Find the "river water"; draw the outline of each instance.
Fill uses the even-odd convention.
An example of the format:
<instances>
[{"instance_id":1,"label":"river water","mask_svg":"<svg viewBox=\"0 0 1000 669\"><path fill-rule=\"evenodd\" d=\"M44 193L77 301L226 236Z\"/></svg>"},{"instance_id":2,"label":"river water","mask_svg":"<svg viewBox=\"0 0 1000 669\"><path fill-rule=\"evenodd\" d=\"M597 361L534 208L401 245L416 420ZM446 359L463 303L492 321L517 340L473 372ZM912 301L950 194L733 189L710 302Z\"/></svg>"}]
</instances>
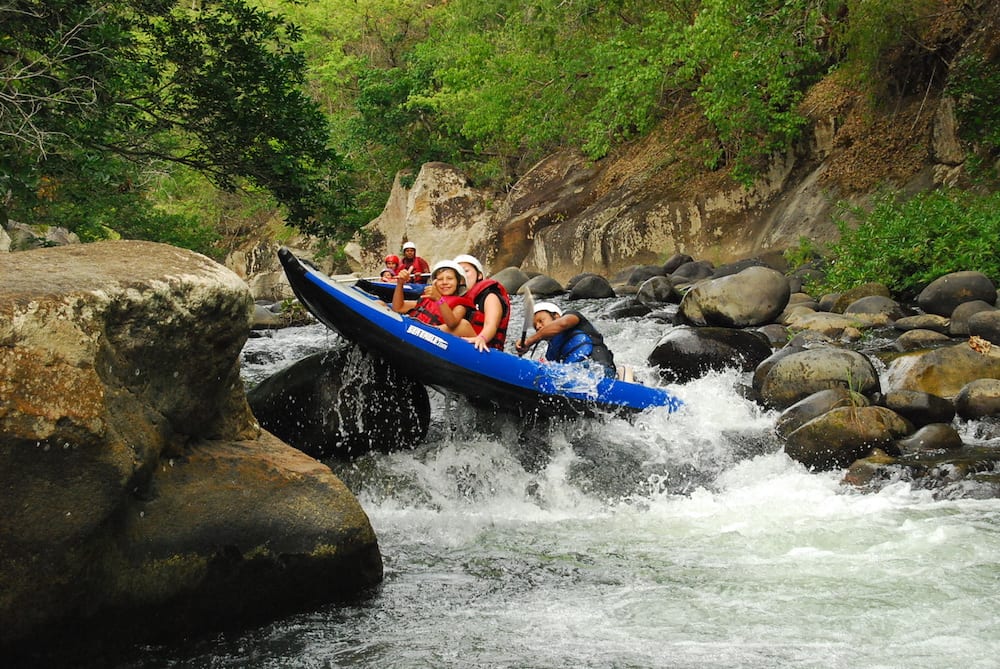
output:
<instances>
[{"instance_id":1,"label":"river water","mask_svg":"<svg viewBox=\"0 0 1000 669\"><path fill-rule=\"evenodd\" d=\"M842 472L812 474L785 456L769 432L776 417L744 399L736 389L744 377L729 371L670 388L687 403L679 413L653 410L632 419L579 420L525 429L511 418L486 419L461 400L432 392L432 425L426 442L409 451L366 457L349 464L329 463L360 499L378 536L385 563L384 585L361 602L293 616L237 636L221 636L181 646L147 648L131 667L534 667L698 668L717 667L1000 667L1000 500L920 490L902 481L867 495L839 485ZM243 373L249 385L314 351L341 344L337 336L317 325L278 331L248 342ZM666 326L644 321L615 322L599 319L600 302L584 307L605 333L618 362L635 365L639 378L653 382L643 362Z\"/></svg>"}]
</instances>

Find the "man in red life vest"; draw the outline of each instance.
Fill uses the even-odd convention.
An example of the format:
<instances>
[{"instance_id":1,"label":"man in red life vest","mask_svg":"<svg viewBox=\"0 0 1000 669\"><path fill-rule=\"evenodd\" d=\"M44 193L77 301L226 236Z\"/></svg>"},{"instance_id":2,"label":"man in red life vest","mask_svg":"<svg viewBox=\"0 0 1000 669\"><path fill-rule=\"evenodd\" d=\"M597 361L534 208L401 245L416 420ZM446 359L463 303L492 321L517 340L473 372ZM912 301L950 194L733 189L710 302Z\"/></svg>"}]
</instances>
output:
<instances>
[{"instance_id":1,"label":"man in red life vest","mask_svg":"<svg viewBox=\"0 0 1000 669\"><path fill-rule=\"evenodd\" d=\"M424 283L426 280L426 274L430 272L430 268L427 262L416 254L416 245L412 242L403 243L402 252L403 254L396 272L398 274L401 270L406 269L410 275L410 282L415 283Z\"/></svg>"}]
</instances>

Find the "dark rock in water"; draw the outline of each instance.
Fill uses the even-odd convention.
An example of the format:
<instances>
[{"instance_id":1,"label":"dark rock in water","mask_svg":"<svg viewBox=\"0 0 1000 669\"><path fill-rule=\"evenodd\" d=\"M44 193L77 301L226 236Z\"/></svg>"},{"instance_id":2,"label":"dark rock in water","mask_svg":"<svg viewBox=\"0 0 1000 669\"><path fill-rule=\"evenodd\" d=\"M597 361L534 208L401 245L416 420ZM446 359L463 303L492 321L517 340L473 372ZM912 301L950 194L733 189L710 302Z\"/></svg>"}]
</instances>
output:
<instances>
[{"instance_id":1,"label":"dark rock in water","mask_svg":"<svg viewBox=\"0 0 1000 669\"><path fill-rule=\"evenodd\" d=\"M958 414L964 419L975 419L993 416L1000 416L1000 379L982 378L973 381L962 387L955 399L955 403Z\"/></svg>"},{"instance_id":2,"label":"dark rock in water","mask_svg":"<svg viewBox=\"0 0 1000 669\"><path fill-rule=\"evenodd\" d=\"M351 458L373 450L385 452L411 447L421 442L426 435L429 423L430 407L426 389L419 382L401 377L384 361L364 355L356 347L344 347L312 355L271 376L247 393L248 401L261 426L296 448L316 458L330 457Z\"/></svg>"},{"instance_id":3,"label":"dark rock in water","mask_svg":"<svg viewBox=\"0 0 1000 669\"><path fill-rule=\"evenodd\" d=\"M624 283L635 286L640 285L652 277L661 276L665 274L661 266L645 265L640 265L631 269L624 278Z\"/></svg>"},{"instance_id":4,"label":"dark rock in water","mask_svg":"<svg viewBox=\"0 0 1000 669\"><path fill-rule=\"evenodd\" d=\"M577 281L571 281L570 293L566 298L570 300L587 299L600 299L614 297L615 293L609 281L605 278L596 274L588 274L577 278Z\"/></svg>"},{"instance_id":5,"label":"dark rock in water","mask_svg":"<svg viewBox=\"0 0 1000 669\"><path fill-rule=\"evenodd\" d=\"M911 311L904 308L897 302L891 298L879 295L870 295L858 299L848 305L843 312L847 314L885 315L888 320L894 321L904 317L913 315Z\"/></svg>"},{"instance_id":6,"label":"dark rock in water","mask_svg":"<svg viewBox=\"0 0 1000 669\"><path fill-rule=\"evenodd\" d=\"M829 293L821 296L819 300L819 310L822 311L832 312L841 295L840 293Z\"/></svg>"},{"instance_id":7,"label":"dark rock in water","mask_svg":"<svg viewBox=\"0 0 1000 669\"><path fill-rule=\"evenodd\" d=\"M759 267L766 266L764 262L758 258L746 258L738 261L721 265L715 268L713 272L712 278L719 278L736 274L750 267Z\"/></svg>"},{"instance_id":8,"label":"dark rock in water","mask_svg":"<svg viewBox=\"0 0 1000 669\"><path fill-rule=\"evenodd\" d=\"M491 278L501 283L510 294L517 294L520 289L531 277L517 267L508 267L494 274Z\"/></svg>"},{"instance_id":9,"label":"dark rock in water","mask_svg":"<svg viewBox=\"0 0 1000 669\"><path fill-rule=\"evenodd\" d=\"M954 427L946 423L932 423L922 427L915 433L897 441L897 445L903 453L921 453L929 451L956 450L962 447L962 439Z\"/></svg>"},{"instance_id":10,"label":"dark rock in water","mask_svg":"<svg viewBox=\"0 0 1000 669\"><path fill-rule=\"evenodd\" d=\"M546 275L540 275L533 277L523 284L517 292L519 294L524 294L525 290L530 290L534 296L547 297L561 294L565 292L563 286L554 279Z\"/></svg>"},{"instance_id":11,"label":"dark rock in water","mask_svg":"<svg viewBox=\"0 0 1000 669\"><path fill-rule=\"evenodd\" d=\"M659 367L661 377L669 381L682 383L699 377L710 371L719 371L729 368L736 368L745 371L753 369L771 354L770 342L763 335L754 331L707 327L697 328L678 327L674 329L660 339L648 357L648 364Z\"/></svg>"},{"instance_id":12,"label":"dark rock in water","mask_svg":"<svg viewBox=\"0 0 1000 669\"><path fill-rule=\"evenodd\" d=\"M875 406L861 407L852 406L833 409L806 423L789 434L785 446L785 452L793 459L812 469L825 470L848 467L856 460L866 456L875 448L896 450L894 440L913 432L913 425L887 408Z\"/></svg>"},{"instance_id":13,"label":"dark rock in water","mask_svg":"<svg viewBox=\"0 0 1000 669\"><path fill-rule=\"evenodd\" d=\"M706 260L700 261L692 261L683 264L670 274L671 279L675 284L682 283L693 283L699 280L711 277L714 273L714 264Z\"/></svg>"},{"instance_id":14,"label":"dark rock in water","mask_svg":"<svg viewBox=\"0 0 1000 669\"><path fill-rule=\"evenodd\" d=\"M884 406L903 416L917 427L921 427L933 423L950 423L956 415L955 406L947 399L921 391L911 390L892 390L884 395L880 403Z\"/></svg>"},{"instance_id":15,"label":"dark rock in water","mask_svg":"<svg viewBox=\"0 0 1000 669\"><path fill-rule=\"evenodd\" d=\"M783 412L779 417L775 425L775 432L780 438L785 438L792 432L811 420L835 408L842 407L856 407L867 406L871 403L864 396L845 388L831 388L814 393L794 404Z\"/></svg>"},{"instance_id":16,"label":"dark rock in water","mask_svg":"<svg viewBox=\"0 0 1000 669\"><path fill-rule=\"evenodd\" d=\"M628 318L644 317L652 312L651 308L643 304L633 303L623 305L613 308L607 312L606 317L613 320L618 320Z\"/></svg>"},{"instance_id":17,"label":"dark rock in water","mask_svg":"<svg viewBox=\"0 0 1000 669\"><path fill-rule=\"evenodd\" d=\"M992 304L997 298L996 286L984 273L973 271L962 271L948 274L937 279L924 288L917 298L917 303L924 312L950 317L955 308L962 303L977 300L982 300Z\"/></svg>"},{"instance_id":18,"label":"dark rock in water","mask_svg":"<svg viewBox=\"0 0 1000 669\"><path fill-rule=\"evenodd\" d=\"M833 304L830 310L835 313L843 313L850 304L864 297L873 296L882 296L887 298L891 297L890 291L885 285L877 283L866 283L848 290L840 294Z\"/></svg>"},{"instance_id":19,"label":"dark rock in water","mask_svg":"<svg viewBox=\"0 0 1000 669\"><path fill-rule=\"evenodd\" d=\"M975 336L979 336L995 345L1000 345L1000 309L992 311L982 311L970 316L968 324L969 330L969 334Z\"/></svg>"},{"instance_id":20,"label":"dark rock in water","mask_svg":"<svg viewBox=\"0 0 1000 669\"><path fill-rule=\"evenodd\" d=\"M665 276L673 273L680 267L685 264L693 261L693 259L690 255L684 254L673 254L664 264L662 268L662 272Z\"/></svg>"},{"instance_id":21,"label":"dark rock in water","mask_svg":"<svg viewBox=\"0 0 1000 669\"><path fill-rule=\"evenodd\" d=\"M784 346L788 343L790 334L788 328L778 323L772 323L760 327L756 330L766 336L773 347L780 347Z\"/></svg>"},{"instance_id":22,"label":"dark rock in water","mask_svg":"<svg viewBox=\"0 0 1000 669\"><path fill-rule=\"evenodd\" d=\"M642 304L649 305L656 305L679 301L679 295L670 279L665 276L654 276L643 282L639 287L636 296L636 301Z\"/></svg>"},{"instance_id":23,"label":"dark rock in water","mask_svg":"<svg viewBox=\"0 0 1000 669\"><path fill-rule=\"evenodd\" d=\"M953 336L970 335L970 319L975 315L979 313L997 311L993 305L983 300L973 300L959 305L953 310L950 319L949 334Z\"/></svg>"}]
</instances>

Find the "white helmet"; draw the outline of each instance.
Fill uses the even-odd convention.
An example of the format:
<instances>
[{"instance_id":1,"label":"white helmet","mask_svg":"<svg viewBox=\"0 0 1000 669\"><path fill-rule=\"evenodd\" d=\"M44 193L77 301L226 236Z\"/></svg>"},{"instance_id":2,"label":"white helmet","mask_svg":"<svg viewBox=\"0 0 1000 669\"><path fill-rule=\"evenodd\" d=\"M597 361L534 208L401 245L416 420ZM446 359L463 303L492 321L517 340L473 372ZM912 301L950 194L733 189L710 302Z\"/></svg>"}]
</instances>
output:
<instances>
[{"instance_id":1,"label":"white helmet","mask_svg":"<svg viewBox=\"0 0 1000 669\"><path fill-rule=\"evenodd\" d=\"M454 263L465 263L473 265L475 267L479 274L485 277L486 273L483 266L477 258L468 254L462 254L454 258Z\"/></svg>"},{"instance_id":2,"label":"white helmet","mask_svg":"<svg viewBox=\"0 0 1000 669\"><path fill-rule=\"evenodd\" d=\"M451 260L444 260L436 263L431 270L431 279L435 278L438 272L443 269L447 268L451 269L456 273L459 284L465 284L465 275L462 267L457 263Z\"/></svg>"},{"instance_id":3,"label":"white helmet","mask_svg":"<svg viewBox=\"0 0 1000 669\"><path fill-rule=\"evenodd\" d=\"M416 249L416 247L415 243L408 241L401 246L404 251L408 249Z\"/></svg>"},{"instance_id":4,"label":"white helmet","mask_svg":"<svg viewBox=\"0 0 1000 669\"><path fill-rule=\"evenodd\" d=\"M535 304L533 314L536 314L541 311L545 311L553 313L559 318L562 314L562 310L555 304L551 302L542 302Z\"/></svg>"}]
</instances>

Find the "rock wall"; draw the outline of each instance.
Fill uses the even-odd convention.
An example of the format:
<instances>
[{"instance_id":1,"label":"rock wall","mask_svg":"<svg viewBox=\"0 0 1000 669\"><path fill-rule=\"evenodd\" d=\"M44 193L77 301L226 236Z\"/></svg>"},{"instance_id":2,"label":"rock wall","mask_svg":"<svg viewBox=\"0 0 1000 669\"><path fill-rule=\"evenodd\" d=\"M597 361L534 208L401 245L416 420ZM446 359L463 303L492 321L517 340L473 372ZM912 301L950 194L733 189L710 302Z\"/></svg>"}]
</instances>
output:
<instances>
[{"instance_id":1,"label":"rock wall","mask_svg":"<svg viewBox=\"0 0 1000 669\"><path fill-rule=\"evenodd\" d=\"M373 530L357 501L329 469L260 430L247 405L239 372L239 353L248 334L252 299L242 279L206 257L162 244L119 241L32 250L5 255L0 263L0 551L0 648L33 637L54 637L68 629L100 635L113 627L121 638L159 638L298 606L363 589L381 579L381 560Z\"/></svg>"},{"instance_id":2,"label":"rock wall","mask_svg":"<svg viewBox=\"0 0 1000 669\"><path fill-rule=\"evenodd\" d=\"M712 136L694 107L683 107L649 135L594 163L573 152L556 153L537 164L505 194L472 188L456 169L437 163L424 166L408 189L398 177L385 210L347 250L355 269L364 272L380 266L383 253L396 251L404 240L412 240L430 262L467 252L478 254L492 272L512 265L563 280L584 271L610 276L631 264L660 264L676 252L723 263L797 246L803 237L822 247L839 236L834 219L837 203L862 204L881 186L912 192L961 181L966 150L958 140L953 100L932 95L903 100L890 116L872 109L867 101L834 76L816 85L803 102L803 111L812 122L800 143L792 151L774 156L756 181L748 186L734 182L728 169L709 171L695 152L696 138Z\"/></svg>"}]
</instances>

